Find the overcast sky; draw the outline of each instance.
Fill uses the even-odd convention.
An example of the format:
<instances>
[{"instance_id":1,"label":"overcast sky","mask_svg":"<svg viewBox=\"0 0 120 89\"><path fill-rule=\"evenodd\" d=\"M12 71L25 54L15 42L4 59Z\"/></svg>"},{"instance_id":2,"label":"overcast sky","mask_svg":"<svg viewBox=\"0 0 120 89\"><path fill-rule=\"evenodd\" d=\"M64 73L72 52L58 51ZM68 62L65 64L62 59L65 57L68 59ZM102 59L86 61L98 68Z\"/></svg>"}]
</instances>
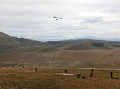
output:
<instances>
[{"instance_id":1,"label":"overcast sky","mask_svg":"<svg viewBox=\"0 0 120 89\"><path fill-rule=\"evenodd\" d=\"M93 39L114 40L120 40L120 0L0 0L0 31L8 34L12 36L22 37L43 41L55 40L74 39L90 38ZM60 19L56 20L56 19L52 17L55 16L63 18L64 19Z\"/></svg>"}]
</instances>

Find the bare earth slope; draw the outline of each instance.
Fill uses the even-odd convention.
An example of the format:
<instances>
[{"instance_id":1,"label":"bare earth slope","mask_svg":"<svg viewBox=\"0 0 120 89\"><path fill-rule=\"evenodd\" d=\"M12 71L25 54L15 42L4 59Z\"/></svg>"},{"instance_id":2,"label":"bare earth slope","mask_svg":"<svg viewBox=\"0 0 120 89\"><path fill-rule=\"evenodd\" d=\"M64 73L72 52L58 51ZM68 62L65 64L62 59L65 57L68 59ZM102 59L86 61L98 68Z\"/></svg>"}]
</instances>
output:
<instances>
[{"instance_id":1,"label":"bare earth slope","mask_svg":"<svg viewBox=\"0 0 120 89\"><path fill-rule=\"evenodd\" d=\"M14 63L21 64L31 64L35 66L44 67L66 67L64 66L73 67L120 67L120 50L118 49L108 50L104 49L106 50L93 49L95 50L63 50L50 52L44 53L42 53L38 51L32 51L18 52L4 53L0 53L0 62L3 63L11 63L16 64Z\"/></svg>"}]
</instances>

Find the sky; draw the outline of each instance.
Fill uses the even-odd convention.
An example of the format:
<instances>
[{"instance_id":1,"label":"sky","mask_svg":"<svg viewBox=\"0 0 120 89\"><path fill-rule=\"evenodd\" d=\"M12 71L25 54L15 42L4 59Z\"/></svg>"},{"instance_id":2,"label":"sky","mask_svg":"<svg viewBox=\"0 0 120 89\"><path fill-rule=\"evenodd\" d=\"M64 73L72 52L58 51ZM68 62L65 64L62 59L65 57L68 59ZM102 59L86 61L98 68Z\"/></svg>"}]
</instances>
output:
<instances>
[{"instance_id":1,"label":"sky","mask_svg":"<svg viewBox=\"0 0 120 89\"><path fill-rule=\"evenodd\" d=\"M42 41L55 41L59 40L78 39L85 39L83 38L92 39L109 40L120 41L120 0L0 0L0 32L3 32L11 36L15 36L16 37L32 39ZM64 19L60 19L56 20L53 16L60 17Z\"/></svg>"}]
</instances>

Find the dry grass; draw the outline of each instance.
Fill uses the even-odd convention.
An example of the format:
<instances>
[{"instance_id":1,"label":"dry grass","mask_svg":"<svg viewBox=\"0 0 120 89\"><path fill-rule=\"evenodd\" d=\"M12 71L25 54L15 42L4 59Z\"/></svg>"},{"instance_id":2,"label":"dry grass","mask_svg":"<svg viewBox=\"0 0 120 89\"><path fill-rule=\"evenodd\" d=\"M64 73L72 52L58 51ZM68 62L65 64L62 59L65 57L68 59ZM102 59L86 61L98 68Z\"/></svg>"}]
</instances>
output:
<instances>
[{"instance_id":1,"label":"dry grass","mask_svg":"<svg viewBox=\"0 0 120 89\"><path fill-rule=\"evenodd\" d=\"M75 67L73 66L78 67L86 67L84 66L91 67L120 67L120 63L119 59L120 57L120 53L119 49L115 49L111 50L104 49L98 50L99 49L95 49L93 50L62 50L56 51L45 53L41 53L37 51L32 51L18 52L4 53L0 53L0 63L8 63L8 62L12 64L21 63L31 63L32 65L39 66L51 66L49 67L54 66L68 66Z\"/></svg>"},{"instance_id":2,"label":"dry grass","mask_svg":"<svg viewBox=\"0 0 120 89\"><path fill-rule=\"evenodd\" d=\"M23 68L1 68L0 71L0 89L119 89L120 85L120 80L118 79L111 79L110 76L110 71L104 70L95 70L94 73L94 77L89 77L91 70L72 69L67 69L68 71L68 73L72 73L76 75L74 76L59 76L54 74L57 73L64 73L64 69L39 69L38 67L38 72L30 73L26 73L23 71L27 69ZM111 71L113 72L113 76L116 77L120 78L120 71ZM86 77L86 79L78 78L77 78L76 74L79 72Z\"/></svg>"},{"instance_id":3,"label":"dry grass","mask_svg":"<svg viewBox=\"0 0 120 89\"><path fill-rule=\"evenodd\" d=\"M117 77L119 78L119 79L111 79L110 77L110 73L111 71L107 70L95 70L94 73L94 77L89 77L91 70L75 69L72 68L87 67L93 67L118 68L120 67L120 63L119 59L120 57L120 53L119 49L109 50L103 49L101 50L95 49L93 50L62 50L44 53L40 53L39 51L25 51L21 52L1 53L0 56L0 63L16 64L17 63L25 64L29 63L35 66L38 66L38 72L28 73L27 73L24 71L29 69L27 68L4 68L0 68L0 89L119 89L120 85L120 76L120 71L112 71L115 74L112 76ZM63 73L64 71L65 70L61 68L67 68L69 74L70 73L75 74L74 76L59 76L54 74L57 73ZM85 79L80 78L78 79L76 75L79 72L87 78ZM43 69L46 68L53 68L54 66L54 69Z\"/></svg>"}]
</instances>

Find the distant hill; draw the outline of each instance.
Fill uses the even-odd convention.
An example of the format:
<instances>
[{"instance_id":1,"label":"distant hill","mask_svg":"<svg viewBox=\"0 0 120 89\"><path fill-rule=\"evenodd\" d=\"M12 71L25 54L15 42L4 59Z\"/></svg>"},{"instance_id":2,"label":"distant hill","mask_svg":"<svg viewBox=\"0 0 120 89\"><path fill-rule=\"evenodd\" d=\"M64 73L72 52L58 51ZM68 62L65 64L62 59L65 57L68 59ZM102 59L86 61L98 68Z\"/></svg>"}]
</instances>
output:
<instances>
[{"instance_id":1,"label":"distant hill","mask_svg":"<svg viewBox=\"0 0 120 89\"><path fill-rule=\"evenodd\" d=\"M79 39L77 40L68 40L56 41L50 41L46 42L47 44L56 45L64 45L73 43L78 42L83 42L87 40L88 39Z\"/></svg>"},{"instance_id":2,"label":"distant hill","mask_svg":"<svg viewBox=\"0 0 120 89\"><path fill-rule=\"evenodd\" d=\"M104 49L108 48L106 49L113 47L120 47L120 41L110 41L100 40L86 39L78 39L76 40L77 39L71 40L56 41L52 41L44 42L49 45L60 46L65 46L65 49L69 49L74 50L75 49L76 50L87 49L102 48L102 49L106 48Z\"/></svg>"},{"instance_id":3,"label":"distant hill","mask_svg":"<svg viewBox=\"0 0 120 89\"><path fill-rule=\"evenodd\" d=\"M112 48L112 45L111 44L109 45L104 42L93 40L85 40L81 42L76 42L68 45L64 47L66 48L63 49L68 50L82 50L95 49L108 49Z\"/></svg>"},{"instance_id":4,"label":"distant hill","mask_svg":"<svg viewBox=\"0 0 120 89\"><path fill-rule=\"evenodd\" d=\"M10 48L20 46L21 44L21 43L12 37L4 33L0 32L0 51L6 50Z\"/></svg>"},{"instance_id":5,"label":"distant hill","mask_svg":"<svg viewBox=\"0 0 120 89\"><path fill-rule=\"evenodd\" d=\"M23 50L27 48L27 49L31 48L30 49L33 47L40 47L45 46L49 43L46 43L38 41L28 39L22 38L12 37L4 33L0 32L0 52L11 50L19 49Z\"/></svg>"},{"instance_id":6,"label":"distant hill","mask_svg":"<svg viewBox=\"0 0 120 89\"><path fill-rule=\"evenodd\" d=\"M21 38L13 37L24 46L45 46L45 43L43 42L33 40L22 38Z\"/></svg>"},{"instance_id":7,"label":"distant hill","mask_svg":"<svg viewBox=\"0 0 120 89\"><path fill-rule=\"evenodd\" d=\"M83 39L71 40L55 41L42 42L28 39L22 38L12 37L4 33L0 32L0 52L11 49L15 49L13 50L17 49L24 50L28 49L27 50L31 49L33 50L40 49L40 52L47 52L47 49L49 53L50 52L56 50L56 48L59 49L63 48L61 49L66 50L79 50L94 49L109 49L115 47L120 47L120 42L112 41L95 40L87 39Z\"/></svg>"}]
</instances>

